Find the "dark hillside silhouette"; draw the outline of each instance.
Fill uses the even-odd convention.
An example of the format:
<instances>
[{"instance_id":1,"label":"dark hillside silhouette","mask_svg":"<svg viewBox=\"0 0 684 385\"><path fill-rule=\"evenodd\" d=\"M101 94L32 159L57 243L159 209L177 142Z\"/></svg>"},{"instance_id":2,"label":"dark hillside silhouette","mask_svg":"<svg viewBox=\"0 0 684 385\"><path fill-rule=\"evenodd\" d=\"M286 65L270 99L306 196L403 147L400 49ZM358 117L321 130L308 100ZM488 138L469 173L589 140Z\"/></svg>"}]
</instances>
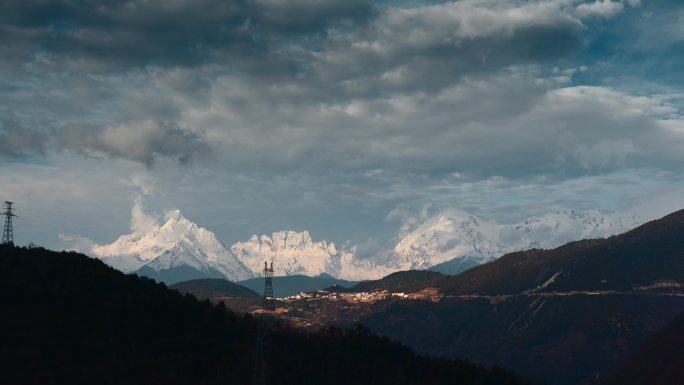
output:
<instances>
[{"instance_id":1,"label":"dark hillside silhouette","mask_svg":"<svg viewBox=\"0 0 684 385\"><path fill-rule=\"evenodd\" d=\"M251 316L238 316L226 310L222 304L215 306L208 301L201 302L189 295L183 295L149 279L121 273L96 260L74 253L0 246L0 305L3 311L1 319L0 360L4 369L0 372L0 384L253 384L257 323ZM523 383L513 375L500 369L486 369L461 361L437 360L416 356L410 349L371 334L363 328L346 331L331 329L315 333L305 334L274 326L265 335L265 377L268 384L516 384Z\"/></svg>"},{"instance_id":2,"label":"dark hillside silhouette","mask_svg":"<svg viewBox=\"0 0 684 385\"><path fill-rule=\"evenodd\" d=\"M610 373L599 381L599 385L617 385L640 384L659 385L684 384L684 311L665 327L650 338L628 357Z\"/></svg>"},{"instance_id":3,"label":"dark hillside silhouette","mask_svg":"<svg viewBox=\"0 0 684 385\"><path fill-rule=\"evenodd\" d=\"M314 291L335 285L343 287L351 287L358 282L337 279L327 274L321 274L315 277L311 277L302 275L280 276L273 277L273 288L275 297L284 297L297 294L301 292L307 292ZM263 277L238 282L236 283L263 294L264 284Z\"/></svg>"},{"instance_id":4,"label":"dark hillside silhouette","mask_svg":"<svg viewBox=\"0 0 684 385\"><path fill-rule=\"evenodd\" d=\"M204 278L176 283L168 287L177 290L183 294L189 293L201 299L208 299L224 297L257 298L261 295L248 288L224 279L210 279Z\"/></svg>"},{"instance_id":5,"label":"dark hillside silhouette","mask_svg":"<svg viewBox=\"0 0 684 385\"><path fill-rule=\"evenodd\" d=\"M418 270L410 270L393 273L378 280L361 282L351 288L354 291L359 291L388 290L394 292L406 292L415 291L432 286L438 287L449 277L437 272Z\"/></svg>"}]
</instances>

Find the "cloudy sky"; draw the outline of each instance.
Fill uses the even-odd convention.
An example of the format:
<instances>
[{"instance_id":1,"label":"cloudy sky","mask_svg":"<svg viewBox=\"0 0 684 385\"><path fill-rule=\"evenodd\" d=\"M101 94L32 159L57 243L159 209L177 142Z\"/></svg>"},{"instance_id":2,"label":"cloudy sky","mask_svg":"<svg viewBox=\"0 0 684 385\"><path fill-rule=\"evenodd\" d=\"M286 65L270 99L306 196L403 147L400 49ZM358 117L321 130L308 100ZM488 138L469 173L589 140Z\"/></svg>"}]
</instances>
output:
<instances>
[{"instance_id":1,"label":"cloudy sky","mask_svg":"<svg viewBox=\"0 0 684 385\"><path fill-rule=\"evenodd\" d=\"M0 3L0 199L16 201L16 242L24 244L32 241L51 247L65 247L78 235L103 244L132 229L146 227L167 210L178 207L190 219L214 231L226 243L282 229L310 230L314 238L354 244L389 244L406 218L451 207L504 223L560 209L598 209L637 213L649 219L684 207L684 6L679 0L480 0L438 1L401 0L5 0Z\"/></svg>"}]
</instances>

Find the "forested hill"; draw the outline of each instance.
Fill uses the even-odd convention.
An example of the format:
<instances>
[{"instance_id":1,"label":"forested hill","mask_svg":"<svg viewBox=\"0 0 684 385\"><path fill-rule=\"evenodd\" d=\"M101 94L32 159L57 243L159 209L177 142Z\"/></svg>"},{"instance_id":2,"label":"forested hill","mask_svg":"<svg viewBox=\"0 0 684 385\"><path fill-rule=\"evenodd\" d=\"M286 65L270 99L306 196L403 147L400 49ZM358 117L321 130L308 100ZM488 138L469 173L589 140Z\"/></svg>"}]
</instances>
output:
<instances>
[{"instance_id":1,"label":"forested hill","mask_svg":"<svg viewBox=\"0 0 684 385\"><path fill-rule=\"evenodd\" d=\"M0 373L0 384L252 384L255 380L257 322L249 316L237 316L220 305L216 306L179 293L149 279L121 273L96 260L74 253L0 246L0 306L4 310L1 318L0 359L4 368ZM435 360L417 356L409 349L360 329L349 331L330 329L306 335L280 327L267 331L264 340L264 369L262 378L269 384L521 384L513 374L497 369L486 369L461 361Z\"/></svg>"}]
</instances>

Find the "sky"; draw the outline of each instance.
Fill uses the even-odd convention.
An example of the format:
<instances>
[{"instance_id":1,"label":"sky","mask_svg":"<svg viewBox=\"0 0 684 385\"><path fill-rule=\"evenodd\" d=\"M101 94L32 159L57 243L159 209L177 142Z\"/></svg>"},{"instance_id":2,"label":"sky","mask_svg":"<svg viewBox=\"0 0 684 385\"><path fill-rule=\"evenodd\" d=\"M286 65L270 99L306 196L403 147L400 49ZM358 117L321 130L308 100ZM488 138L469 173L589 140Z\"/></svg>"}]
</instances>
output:
<instances>
[{"instance_id":1,"label":"sky","mask_svg":"<svg viewBox=\"0 0 684 385\"><path fill-rule=\"evenodd\" d=\"M189 219L215 232L225 244L280 230L309 230L315 240L328 240L340 245L391 245L405 224L450 207L507 224L553 211L599 209L651 219L684 207L684 5L678 0L461 0L457 1L383 0L3 0L0 4L0 200L16 201L15 242L61 248L80 242L111 243L118 235L145 228L162 219L165 211L177 208Z\"/></svg>"}]
</instances>

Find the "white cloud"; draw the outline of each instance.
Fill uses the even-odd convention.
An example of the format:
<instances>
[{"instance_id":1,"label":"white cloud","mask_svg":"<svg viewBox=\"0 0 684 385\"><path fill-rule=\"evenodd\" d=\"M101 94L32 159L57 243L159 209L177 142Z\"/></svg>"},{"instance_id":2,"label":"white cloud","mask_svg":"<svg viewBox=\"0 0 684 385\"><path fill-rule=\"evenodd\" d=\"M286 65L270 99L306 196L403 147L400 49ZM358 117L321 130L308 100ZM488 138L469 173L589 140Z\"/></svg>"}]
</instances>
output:
<instances>
[{"instance_id":1,"label":"white cloud","mask_svg":"<svg viewBox=\"0 0 684 385\"><path fill-rule=\"evenodd\" d=\"M385 222L394 222L402 220L402 219L405 215L405 213L401 210L399 208L395 208L388 213L387 214L384 218Z\"/></svg>"},{"instance_id":2,"label":"white cloud","mask_svg":"<svg viewBox=\"0 0 684 385\"><path fill-rule=\"evenodd\" d=\"M623 11L624 6L621 1L603 0L597 0L591 3L583 3L578 5L575 11L575 15L580 18L597 17L610 18ZM634 5L631 0L629 5Z\"/></svg>"},{"instance_id":3,"label":"white cloud","mask_svg":"<svg viewBox=\"0 0 684 385\"><path fill-rule=\"evenodd\" d=\"M158 191L157 184L159 179L149 174L136 174L131 177L131 181L132 185L136 187L140 190L142 194L147 196L156 194Z\"/></svg>"},{"instance_id":4,"label":"white cloud","mask_svg":"<svg viewBox=\"0 0 684 385\"><path fill-rule=\"evenodd\" d=\"M74 234L59 234L58 236L59 240L67 245L67 246L63 248L65 250L74 251L89 255L91 254L92 250L96 245L92 240L86 237L80 235Z\"/></svg>"},{"instance_id":5,"label":"white cloud","mask_svg":"<svg viewBox=\"0 0 684 385\"><path fill-rule=\"evenodd\" d=\"M159 221L158 217L153 214L148 214L146 213L140 196L137 196L134 200L131 211L131 218L130 227L133 232L138 233L144 233L158 223Z\"/></svg>"}]
</instances>

